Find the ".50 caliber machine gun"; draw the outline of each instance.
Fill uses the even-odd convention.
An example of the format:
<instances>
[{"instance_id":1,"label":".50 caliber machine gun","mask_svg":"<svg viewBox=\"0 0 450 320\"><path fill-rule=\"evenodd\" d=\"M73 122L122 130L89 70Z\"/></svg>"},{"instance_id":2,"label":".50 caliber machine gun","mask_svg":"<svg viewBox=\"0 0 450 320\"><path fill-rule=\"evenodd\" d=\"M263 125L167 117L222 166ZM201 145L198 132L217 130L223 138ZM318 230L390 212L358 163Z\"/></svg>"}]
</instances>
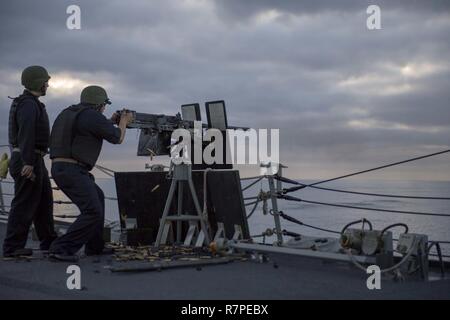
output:
<instances>
[{"instance_id":1,"label":".50 caliber machine gun","mask_svg":"<svg viewBox=\"0 0 450 320\"><path fill-rule=\"evenodd\" d=\"M129 128L141 129L140 134L137 155L142 156L170 155L171 135L173 131L179 128L189 129L194 127L194 122L185 120L182 119L180 113L178 113L174 116L159 114L150 114L131 111L133 115L133 121L126 127Z\"/></svg>"},{"instance_id":2,"label":".50 caliber machine gun","mask_svg":"<svg viewBox=\"0 0 450 320\"><path fill-rule=\"evenodd\" d=\"M181 112L173 116L161 114L150 114L131 111L133 115L133 121L126 127L140 129L140 133L137 156L146 156L169 155L172 143L171 138L173 131L180 128L189 129L194 129L194 121L201 121L200 108L198 103L186 104L181 106ZM247 129L249 128L228 126L224 100L214 101L205 103L208 123L202 124L202 128L215 128L224 132L228 129Z\"/></svg>"}]
</instances>

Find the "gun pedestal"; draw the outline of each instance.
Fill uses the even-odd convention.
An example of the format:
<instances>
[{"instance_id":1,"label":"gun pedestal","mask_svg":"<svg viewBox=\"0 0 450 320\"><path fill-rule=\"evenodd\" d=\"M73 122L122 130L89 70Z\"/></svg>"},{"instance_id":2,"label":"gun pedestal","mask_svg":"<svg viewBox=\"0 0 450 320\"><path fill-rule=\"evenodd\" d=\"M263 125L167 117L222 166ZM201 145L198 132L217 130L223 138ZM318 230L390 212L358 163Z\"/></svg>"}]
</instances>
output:
<instances>
[{"instance_id":1,"label":"gun pedestal","mask_svg":"<svg viewBox=\"0 0 450 320\"><path fill-rule=\"evenodd\" d=\"M165 244L172 228L172 222L177 222L177 235L176 239L179 243L181 239L181 225L183 221L189 221L189 227L184 245L190 246L196 233L195 246L202 246L205 242L210 244L210 238L207 226L208 224L207 217L202 214L192 179L192 165L183 163L179 164L171 164L171 165L172 171L171 184L166 202L158 231L157 237L155 243L155 247L159 247L161 244ZM182 214L183 202L183 185L186 181L195 207L196 215L188 215ZM169 215L169 212L174 195L177 188L178 188L178 206L176 215ZM200 229L198 229L198 225L200 225Z\"/></svg>"}]
</instances>

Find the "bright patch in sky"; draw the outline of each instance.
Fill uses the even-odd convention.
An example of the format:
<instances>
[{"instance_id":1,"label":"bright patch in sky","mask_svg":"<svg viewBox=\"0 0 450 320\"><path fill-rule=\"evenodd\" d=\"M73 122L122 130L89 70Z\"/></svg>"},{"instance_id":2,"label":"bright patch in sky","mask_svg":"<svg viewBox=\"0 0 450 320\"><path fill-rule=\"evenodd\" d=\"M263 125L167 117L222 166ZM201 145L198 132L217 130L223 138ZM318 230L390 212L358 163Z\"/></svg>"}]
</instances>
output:
<instances>
[{"instance_id":1,"label":"bright patch in sky","mask_svg":"<svg viewBox=\"0 0 450 320\"><path fill-rule=\"evenodd\" d=\"M261 23L262 24L271 22L278 18L281 14L280 12L274 9L270 10L267 10L257 15L255 19L257 23Z\"/></svg>"},{"instance_id":2,"label":"bright patch in sky","mask_svg":"<svg viewBox=\"0 0 450 320\"><path fill-rule=\"evenodd\" d=\"M441 65L429 63L410 63L403 66L400 70L400 71L402 75L407 77L418 78L430 75L441 71L445 71L448 67L444 65Z\"/></svg>"},{"instance_id":3,"label":"bright patch in sky","mask_svg":"<svg viewBox=\"0 0 450 320\"><path fill-rule=\"evenodd\" d=\"M352 120L347 123L348 127L356 129L376 129L393 130L414 131L428 133L435 133L444 131L446 128L438 126L417 127L401 123L377 120L375 119L368 118L366 119Z\"/></svg>"},{"instance_id":4,"label":"bright patch in sky","mask_svg":"<svg viewBox=\"0 0 450 320\"><path fill-rule=\"evenodd\" d=\"M88 85L88 83L80 79L74 77L68 74L57 74L52 76L49 82L49 86L51 90L52 94L59 95L74 94L72 93L80 92L84 87Z\"/></svg>"}]
</instances>

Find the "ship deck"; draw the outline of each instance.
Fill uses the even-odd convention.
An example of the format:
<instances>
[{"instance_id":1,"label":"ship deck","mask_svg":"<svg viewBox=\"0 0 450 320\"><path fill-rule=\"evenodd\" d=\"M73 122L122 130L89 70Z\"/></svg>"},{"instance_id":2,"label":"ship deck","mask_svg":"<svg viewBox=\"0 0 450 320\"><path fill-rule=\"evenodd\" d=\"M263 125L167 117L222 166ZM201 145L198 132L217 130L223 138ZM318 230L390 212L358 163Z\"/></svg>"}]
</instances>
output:
<instances>
[{"instance_id":1,"label":"ship deck","mask_svg":"<svg viewBox=\"0 0 450 320\"><path fill-rule=\"evenodd\" d=\"M410 280L403 282L395 282L390 279L382 278L380 290L368 290L366 286L367 275L350 264L281 254L269 254L269 262L237 261L225 264L195 268L172 269L168 270L134 273L113 273L107 268L111 266L136 266L141 262L117 262L112 256L94 257L84 257L76 264L80 265L82 290L67 290L66 282L69 274L65 273L69 263L47 261L38 251L32 260L0 260L0 299L139 299L192 300L200 299L229 300L252 299L260 300L323 299L450 299L450 279L439 279L438 273L432 270L431 281ZM0 222L0 239L4 238L6 226ZM28 246L37 248L37 244L30 239Z\"/></svg>"}]
</instances>

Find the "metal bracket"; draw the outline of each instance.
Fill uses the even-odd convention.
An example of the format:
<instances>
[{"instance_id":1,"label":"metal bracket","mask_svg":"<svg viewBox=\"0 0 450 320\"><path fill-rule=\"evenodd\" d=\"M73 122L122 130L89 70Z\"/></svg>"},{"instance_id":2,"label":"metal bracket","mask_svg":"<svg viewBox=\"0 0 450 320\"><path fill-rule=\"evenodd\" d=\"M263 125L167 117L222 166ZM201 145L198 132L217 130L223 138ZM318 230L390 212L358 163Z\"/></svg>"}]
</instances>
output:
<instances>
[{"instance_id":1,"label":"metal bracket","mask_svg":"<svg viewBox=\"0 0 450 320\"><path fill-rule=\"evenodd\" d=\"M215 235L214 240L216 242L220 240L220 239L224 239L226 238L225 233L224 223L220 222L217 223L217 228L218 228Z\"/></svg>"},{"instance_id":2,"label":"metal bracket","mask_svg":"<svg viewBox=\"0 0 450 320\"><path fill-rule=\"evenodd\" d=\"M196 223L191 221L190 223L189 221L189 227L184 243L185 246L190 246L193 241L194 237L196 236L197 230L198 228Z\"/></svg>"},{"instance_id":3,"label":"metal bracket","mask_svg":"<svg viewBox=\"0 0 450 320\"><path fill-rule=\"evenodd\" d=\"M199 230L197 222L193 221L189 221L189 228L184 242L184 246L190 246L194 243L195 248L196 247L202 247L205 242L206 238L205 234L203 230Z\"/></svg>"},{"instance_id":4,"label":"metal bracket","mask_svg":"<svg viewBox=\"0 0 450 320\"><path fill-rule=\"evenodd\" d=\"M242 240L243 238L243 234L242 229L240 225L234 225L234 229L235 231L233 235L232 240L238 241L236 240Z\"/></svg>"},{"instance_id":5,"label":"metal bracket","mask_svg":"<svg viewBox=\"0 0 450 320\"><path fill-rule=\"evenodd\" d=\"M165 226L164 224L161 240L161 244L165 245L169 239L170 237L170 241L173 241L174 236L173 235L173 231L172 224L170 221L166 221Z\"/></svg>"},{"instance_id":6,"label":"metal bracket","mask_svg":"<svg viewBox=\"0 0 450 320\"><path fill-rule=\"evenodd\" d=\"M202 231L204 230L200 230L200 231L197 236L196 242L195 243L195 247L202 247L205 243L206 237L204 232Z\"/></svg>"}]
</instances>

